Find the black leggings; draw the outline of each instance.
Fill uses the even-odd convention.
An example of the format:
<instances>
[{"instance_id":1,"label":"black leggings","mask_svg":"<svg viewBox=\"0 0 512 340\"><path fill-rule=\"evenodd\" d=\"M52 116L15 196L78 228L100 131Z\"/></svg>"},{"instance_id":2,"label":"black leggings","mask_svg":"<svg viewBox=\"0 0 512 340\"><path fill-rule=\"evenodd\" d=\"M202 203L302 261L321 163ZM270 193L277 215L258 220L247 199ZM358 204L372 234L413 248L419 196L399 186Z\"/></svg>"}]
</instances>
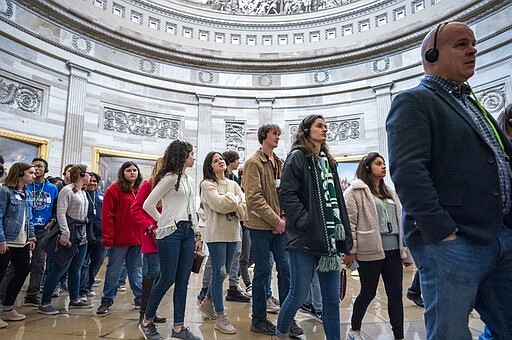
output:
<instances>
[{"instance_id":1,"label":"black leggings","mask_svg":"<svg viewBox=\"0 0 512 340\"><path fill-rule=\"evenodd\" d=\"M29 245L27 245L22 248L9 247L8 251L4 254L0 254L0 278L3 278L6 270L11 262L14 270L14 275L11 280L7 285L3 306L13 306L20 291L30 271L30 256Z\"/></svg>"},{"instance_id":2,"label":"black leggings","mask_svg":"<svg viewBox=\"0 0 512 340\"><path fill-rule=\"evenodd\" d=\"M361 284L361 290L354 303L353 312L351 320L351 326L353 330L360 330L361 326L362 320L370 303L375 297L380 276L382 276L388 301L388 314L395 339L400 339L404 337L403 322L402 282L403 274L402 262L399 249L398 250L385 251L385 259L373 261L359 261L359 266L358 270Z\"/></svg>"}]
</instances>

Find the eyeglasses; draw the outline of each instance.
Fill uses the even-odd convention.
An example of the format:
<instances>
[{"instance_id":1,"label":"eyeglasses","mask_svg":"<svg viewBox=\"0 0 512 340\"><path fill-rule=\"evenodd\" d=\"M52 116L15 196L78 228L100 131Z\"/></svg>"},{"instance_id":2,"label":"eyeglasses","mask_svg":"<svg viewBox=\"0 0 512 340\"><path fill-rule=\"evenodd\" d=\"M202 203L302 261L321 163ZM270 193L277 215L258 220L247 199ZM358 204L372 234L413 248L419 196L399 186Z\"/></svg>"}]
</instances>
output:
<instances>
[{"instance_id":1,"label":"eyeglasses","mask_svg":"<svg viewBox=\"0 0 512 340\"><path fill-rule=\"evenodd\" d=\"M33 165L34 168L45 168L45 166L44 165L36 164L38 165Z\"/></svg>"}]
</instances>

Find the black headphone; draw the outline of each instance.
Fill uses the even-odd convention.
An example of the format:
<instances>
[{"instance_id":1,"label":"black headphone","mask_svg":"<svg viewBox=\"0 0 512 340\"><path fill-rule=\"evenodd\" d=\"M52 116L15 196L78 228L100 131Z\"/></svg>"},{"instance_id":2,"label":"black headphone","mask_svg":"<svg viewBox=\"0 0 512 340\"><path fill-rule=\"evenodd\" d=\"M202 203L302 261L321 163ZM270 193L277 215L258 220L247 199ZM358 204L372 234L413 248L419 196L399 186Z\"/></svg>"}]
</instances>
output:
<instances>
[{"instance_id":1,"label":"black headphone","mask_svg":"<svg viewBox=\"0 0 512 340\"><path fill-rule=\"evenodd\" d=\"M439 34L442 27L448 23L449 22L444 22L446 23L439 24L436 29L434 36L434 43L433 48L428 49L425 53L425 60L430 63L433 63L437 61L439 57L439 51L437 48L437 42L438 34Z\"/></svg>"},{"instance_id":2,"label":"black headphone","mask_svg":"<svg viewBox=\"0 0 512 340\"><path fill-rule=\"evenodd\" d=\"M19 164L19 168L20 166L18 176L21 177L25 176L24 175L24 171L27 169L23 170L21 163Z\"/></svg>"},{"instance_id":3,"label":"black headphone","mask_svg":"<svg viewBox=\"0 0 512 340\"><path fill-rule=\"evenodd\" d=\"M309 129L305 128L303 129L305 136L305 137L309 137L310 132Z\"/></svg>"},{"instance_id":4,"label":"black headphone","mask_svg":"<svg viewBox=\"0 0 512 340\"><path fill-rule=\"evenodd\" d=\"M77 166L80 170L80 177L85 177L85 172L82 167L81 165L77 165Z\"/></svg>"},{"instance_id":5,"label":"black headphone","mask_svg":"<svg viewBox=\"0 0 512 340\"><path fill-rule=\"evenodd\" d=\"M40 161L40 162L44 163L45 166L44 173L48 173L49 172L48 163L45 159L38 157L37 157L32 160L32 163L36 161Z\"/></svg>"},{"instance_id":6,"label":"black headphone","mask_svg":"<svg viewBox=\"0 0 512 340\"><path fill-rule=\"evenodd\" d=\"M370 172L371 168L369 164L368 163L368 157L366 156L364 156L363 161L365 169L366 172Z\"/></svg>"},{"instance_id":7,"label":"black headphone","mask_svg":"<svg viewBox=\"0 0 512 340\"><path fill-rule=\"evenodd\" d=\"M5 172L5 168L3 164L1 162L0 165L0 178L4 176Z\"/></svg>"}]
</instances>

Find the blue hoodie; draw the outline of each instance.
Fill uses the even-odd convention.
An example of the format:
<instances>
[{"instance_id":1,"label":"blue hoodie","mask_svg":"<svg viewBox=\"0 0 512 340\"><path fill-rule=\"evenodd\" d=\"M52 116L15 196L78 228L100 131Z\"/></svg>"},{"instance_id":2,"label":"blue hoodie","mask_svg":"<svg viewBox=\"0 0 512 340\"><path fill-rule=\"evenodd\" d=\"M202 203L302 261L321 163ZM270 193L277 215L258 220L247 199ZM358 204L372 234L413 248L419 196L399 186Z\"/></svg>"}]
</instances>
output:
<instances>
[{"instance_id":1,"label":"blue hoodie","mask_svg":"<svg viewBox=\"0 0 512 340\"><path fill-rule=\"evenodd\" d=\"M37 183L35 182L27 185L27 189L32 194L33 202L33 218L32 220L35 228L44 228L51 218L55 216L58 194L58 190L56 186L45 179L43 183Z\"/></svg>"}]
</instances>

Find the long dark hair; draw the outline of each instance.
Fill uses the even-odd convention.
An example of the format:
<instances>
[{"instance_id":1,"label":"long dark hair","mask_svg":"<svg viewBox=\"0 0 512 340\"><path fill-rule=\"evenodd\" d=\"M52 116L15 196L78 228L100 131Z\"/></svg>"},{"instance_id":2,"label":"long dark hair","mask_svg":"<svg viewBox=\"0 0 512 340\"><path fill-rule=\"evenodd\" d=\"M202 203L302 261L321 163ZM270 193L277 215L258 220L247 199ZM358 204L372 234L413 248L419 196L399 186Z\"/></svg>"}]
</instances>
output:
<instances>
[{"instance_id":1,"label":"long dark hair","mask_svg":"<svg viewBox=\"0 0 512 340\"><path fill-rule=\"evenodd\" d=\"M216 154L219 154L223 159L223 157L222 153L214 151L210 151L206 156L203 165L203 180L211 180L215 182L217 182L218 181L216 176L211 165L213 158Z\"/></svg>"},{"instance_id":2,"label":"long dark hair","mask_svg":"<svg viewBox=\"0 0 512 340\"><path fill-rule=\"evenodd\" d=\"M374 181L374 177L372 171L372 164L376 158L380 158L384 160L383 156L376 152L370 152L367 156L363 157L359 163L356 172L356 177L364 182L370 189L373 195L382 198L390 198L392 197L390 193L385 184L384 179L381 179L379 182L378 191L376 190Z\"/></svg>"},{"instance_id":3,"label":"long dark hair","mask_svg":"<svg viewBox=\"0 0 512 340\"><path fill-rule=\"evenodd\" d=\"M174 187L176 191L178 191L181 178L183 171L183 167L185 162L189 155L189 153L193 151L193 147L190 143L183 141L179 140L175 140L169 144L164 154L163 159L163 167L158 173L153 183L153 189L165 175L169 173L177 175L177 179L176 183Z\"/></svg>"},{"instance_id":4,"label":"long dark hair","mask_svg":"<svg viewBox=\"0 0 512 340\"><path fill-rule=\"evenodd\" d=\"M20 178L24 176L24 172L29 169L33 167L33 165L31 164L26 163L22 162L17 162L13 164L12 164L9 170L6 178L4 184L5 186L10 188L17 189L17 187L19 183Z\"/></svg>"},{"instance_id":5,"label":"long dark hair","mask_svg":"<svg viewBox=\"0 0 512 340\"><path fill-rule=\"evenodd\" d=\"M142 176L139 168L137 164L132 161L128 161L124 163L123 163L119 170L118 171L118 178L117 182L123 192L127 192L128 193L132 191L131 185L129 181L125 178L124 173L124 171L128 168L132 166L136 167L138 171L138 176L133 185L136 190L138 189L142 181Z\"/></svg>"},{"instance_id":6,"label":"long dark hair","mask_svg":"<svg viewBox=\"0 0 512 340\"><path fill-rule=\"evenodd\" d=\"M313 143L309 138L311 127L316 119L321 119L325 121L324 117L321 115L309 115L303 119L299 125L297 132L293 135L292 149L296 147L301 147L305 151L308 156L312 156L314 159L318 158L314 151L315 147ZM332 156L329 151L326 143L321 143L320 150L324 152L328 160L333 172L336 168L336 161Z\"/></svg>"}]
</instances>

